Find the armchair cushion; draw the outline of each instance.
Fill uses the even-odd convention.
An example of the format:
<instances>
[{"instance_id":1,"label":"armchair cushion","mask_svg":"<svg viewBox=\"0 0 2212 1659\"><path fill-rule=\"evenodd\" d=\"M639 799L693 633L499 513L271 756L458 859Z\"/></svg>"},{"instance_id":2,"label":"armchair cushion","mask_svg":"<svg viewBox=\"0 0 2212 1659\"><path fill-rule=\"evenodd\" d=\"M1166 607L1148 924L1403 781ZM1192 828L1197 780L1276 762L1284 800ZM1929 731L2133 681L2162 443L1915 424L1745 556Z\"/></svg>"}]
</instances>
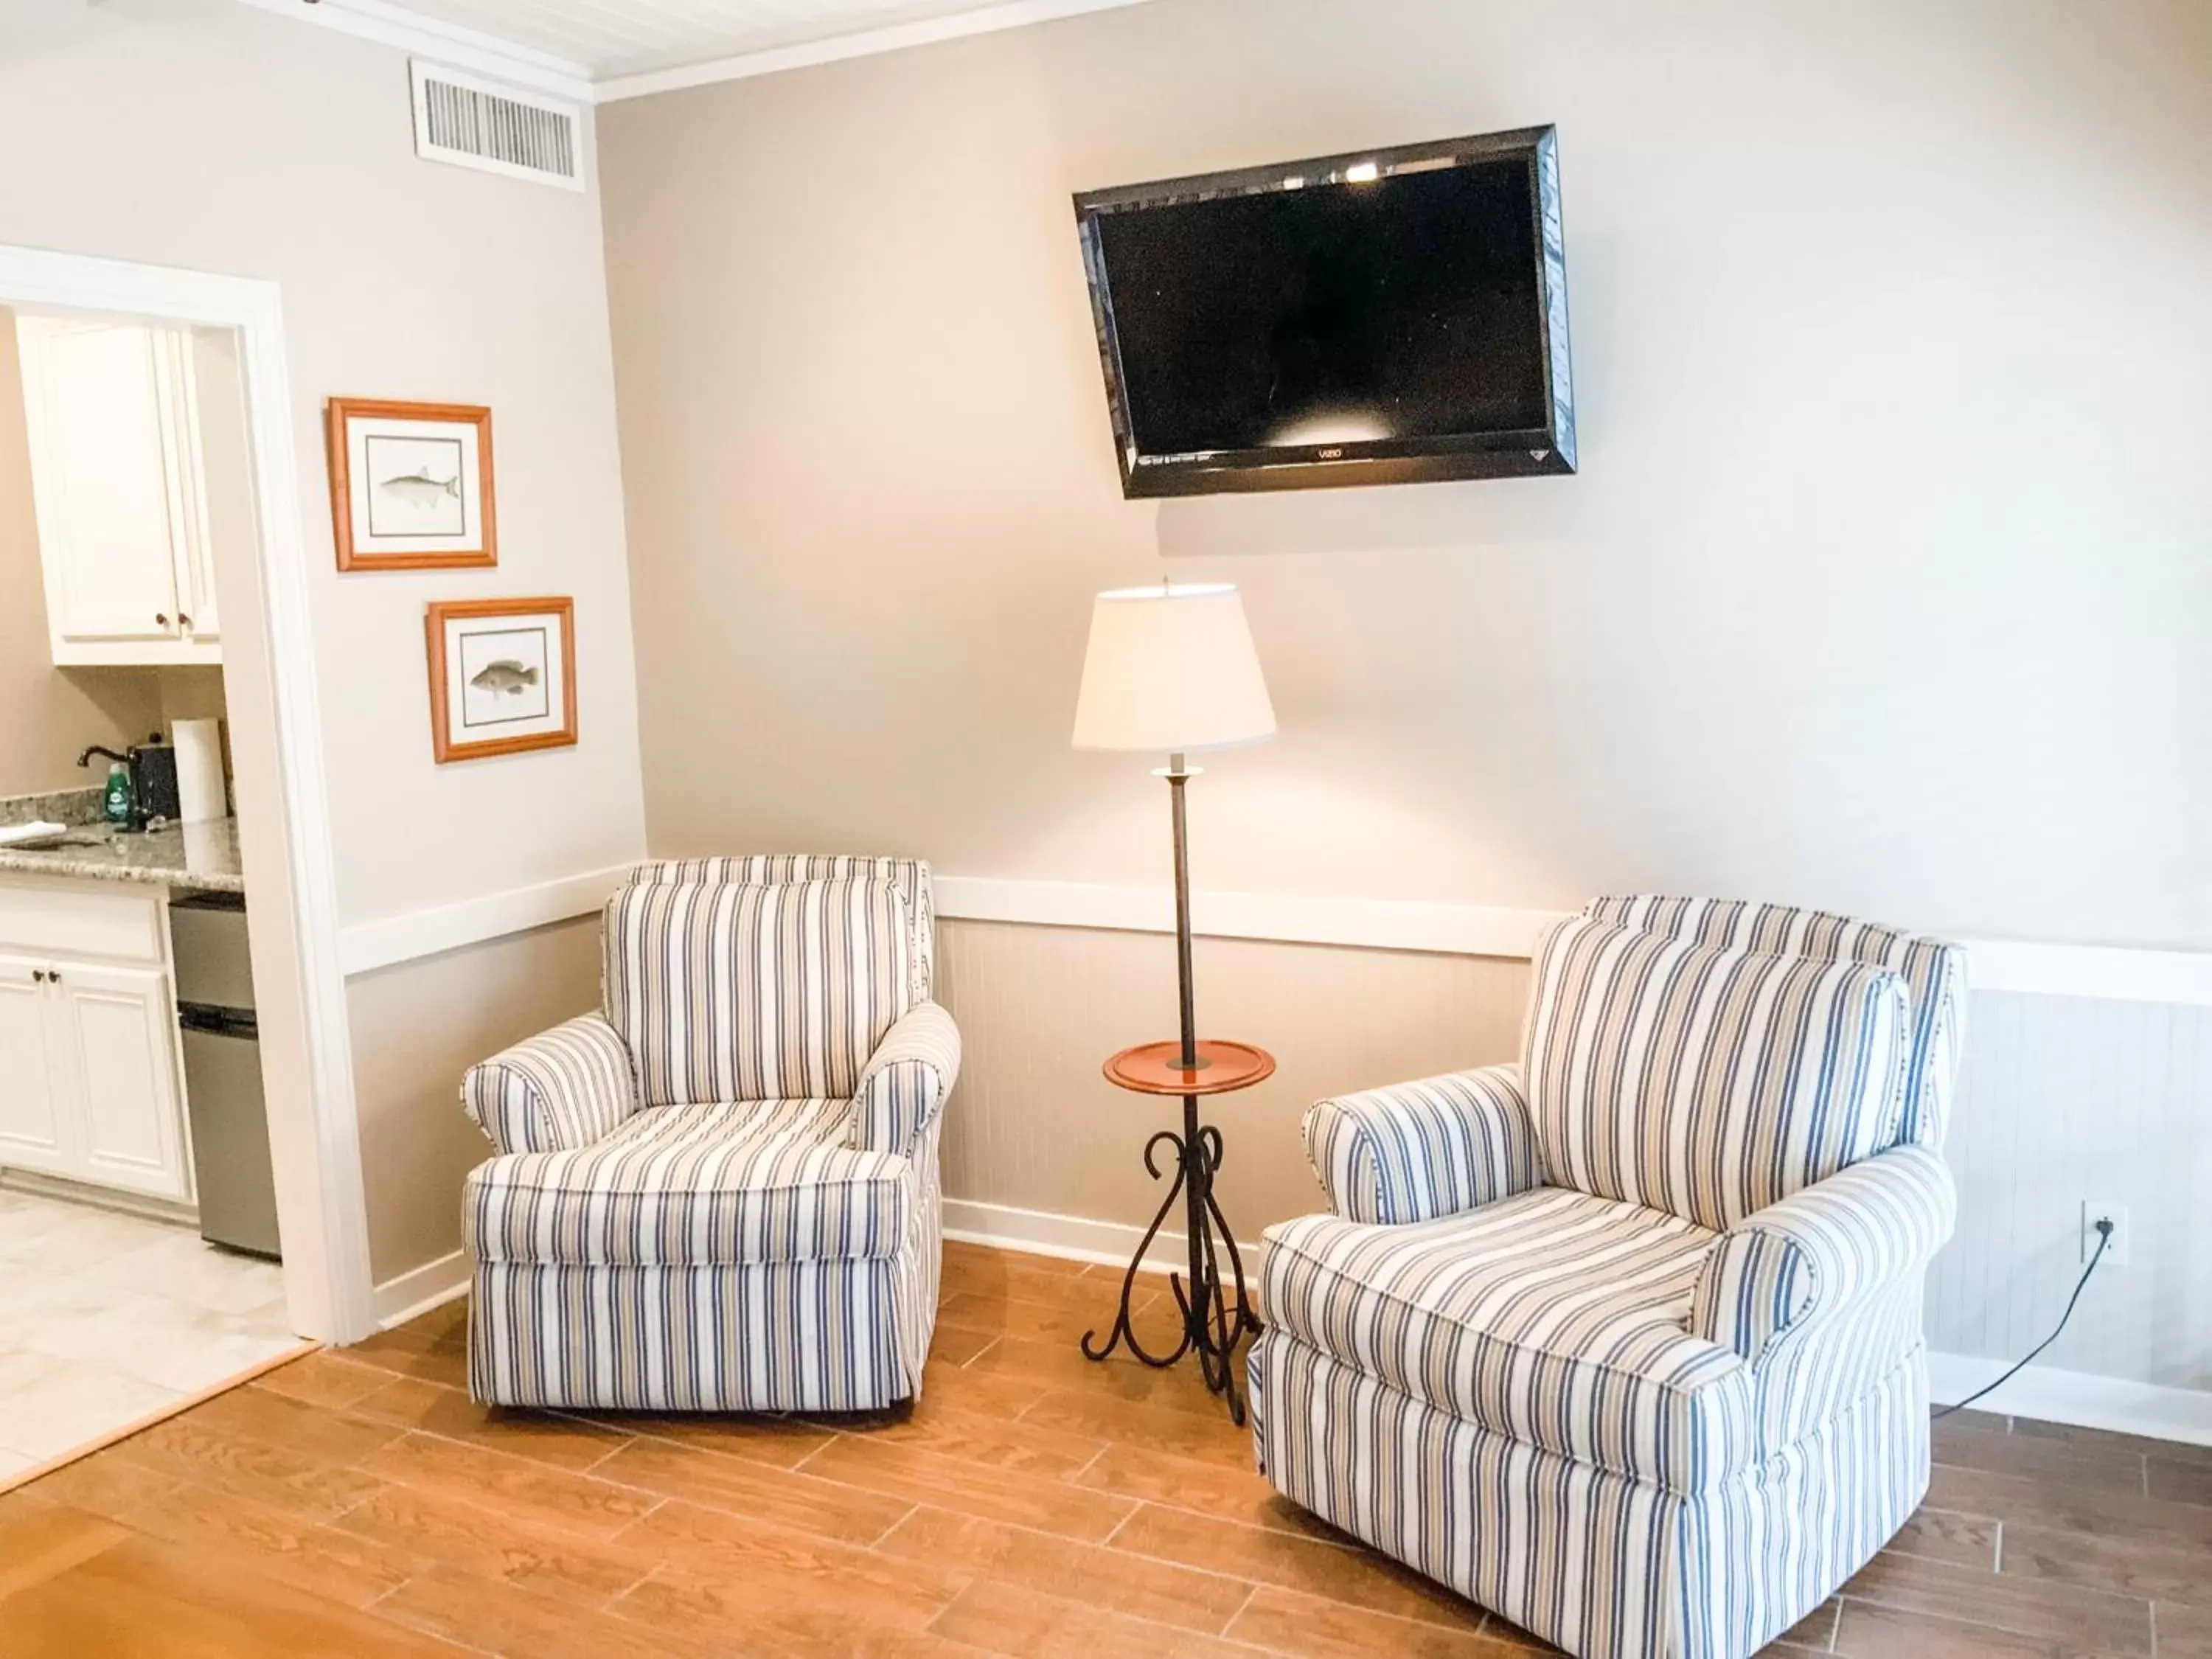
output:
<instances>
[{"instance_id":1,"label":"armchair cushion","mask_svg":"<svg viewBox=\"0 0 2212 1659\"><path fill-rule=\"evenodd\" d=\"M1855 1305L1903 1279L1917 1282L1929 1260L1949 1237L1955 1220L1955 1188L1940 1155L1925 1147L1905 1146L1883 1153L1801 1190L1741 1221L1723 1236L1698 1279L1690 1322L1692 1331L1755 1364L1765 1360L1787 1333L1845 1318Z\"/></svg>"},{"instance_id":2,"label":"armchair cushion","mask_svg":"<svg viewBox=\"0 0 2212 1659\"><path fill-rule=\"evenodd\" d=\"M1692 1289L1715 1236L1674 1216L1560 1189L1539 1188L1438 1220L1389 1227L1314 1215L1267 1230L1261 1278L1268 1326L1414 1399L1526 1443L1683 1492L1703 1490L1747 1460L1753 1433L1751 1375L1737 1357L1686 1329Z\"/></svg>"},{"instance_id":3,"label":"armchair cushion","mask_svg":"<svg viewBox=\"0 0 2212 1659\"><path fill-rule=\"evenodd\" d=\"M1899 1142L1941 1146L1963 1040L1966 1010L1966 951L1957 945L1826 912L1773 903L1639 896L1601 897L1589 902L1586 915L1709 945L1883 966L1899 972L1907 982L1911 1008Z\"/></svg>"},{"instance_id":4,"label":"armchair cushion","mask_svg":"<svg viewBox=\"0 0 2212 1659\"><path fill-rule=\"evenodd\" d=\"M770 885L830 879L881 881L895 887L905 904L912 941L913 1000L918 1002L932 995L934 952L933 889L928 863L907 858L834 854L754 854L650 861L634 867L629 878L632 884L702 884Z\"/></svg>"},{"instance_id":5,"label":"armchair cushion","mask_svg":"<svg viewBox=\"0 0 2212 1659\"><path fill-rule=\"evenodd\" d=\"M606 1019L595 1013L579 1018L518 1044L468 1070L461 1090L465 1109L500 1153L542 1152L588 1145L611 1132L637 1109L628 1048Z\"/></svg>"},{"instance_id":6,"label":"armchair cushion","mask_svg":"<svg viewBox=\"0 0 2212 1659\"><path fill-rule=\"evenodd\" d=\"M625 888L609 902L605 920L603 983L607 1018L629 1046L641 1104L647 1107L815 1097L851 1099L865 1064L910 1003L912 936L899 893L886 883L840 879L769 885L654 883Z\"/></svg>"},{"instance_id":7,"label":"armchair cushion","mask_svg":"<svg viewBox=\"0 0 2212 1659\"><path fill-rule=\"evenodd\" d=\"M582 1148L495 1157L468 1176L464 1212L468 1248L479 1261L631 1267L722 1267L771 1262L888 1258L899 1249L915 1201L913 1167L904 1158L846 1147L836 1138L850 1103L843 1100L803 1099L662 1108L640 1112L608 1137Z\"/></svg>"},{"instance_id":8,"label":"armchair cushion","mask_svg":"<svg viewBox=\"0 0 2212 1659\"><path fill-rule=\"evenodd\" d=\"M923 1131L936 1117L957 1077L962 1051L958 1030L948 1012L934 1002L924 1002L908 1011L893 1028L866 1065L855 1091L846 1143L853 1147L909 1155Z\"/></svg>"},{"instance_id":9,"label":"armchair cushion","mask_svg":"<svg viewBox=\"0 0 2212 1659\"><path fill-rule=\"evenodd\" d=\"M1464 1211L1528 1190L1537 1183L1534 1137L1516 1066L1498 1066L1324 1099L1310 1109L1303 1123L1306 1152L1335 1215L1353 1221L1389 1225L1425 1221Z\"/></svg>"},{"instance_id":10,"label":"armchair cushion","mask_svg":"<svg viewBox=\"0 0 2212 1659\"><path fill-rule=\"evenodd\" d=\"M1522 1073L1547 1182L1668 1212L1714 1230L1723 1229L1887 1146L1896 1136L1906 996L1902 978L1882 967L1709 947L1585 917L1559 922L1539 944Z\"/></svg>"}]
</instances>

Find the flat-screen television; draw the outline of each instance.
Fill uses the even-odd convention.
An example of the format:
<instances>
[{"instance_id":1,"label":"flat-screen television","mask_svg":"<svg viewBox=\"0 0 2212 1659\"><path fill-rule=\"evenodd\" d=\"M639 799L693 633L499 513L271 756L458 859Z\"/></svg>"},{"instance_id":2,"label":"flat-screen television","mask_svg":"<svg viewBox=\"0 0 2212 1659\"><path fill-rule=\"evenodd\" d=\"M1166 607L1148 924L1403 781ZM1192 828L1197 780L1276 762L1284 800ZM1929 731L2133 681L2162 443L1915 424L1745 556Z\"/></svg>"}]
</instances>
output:
<instances>
[{"instance_id":1,"label":"flat-screen television","mask_svg":"<svg viewBox=\"0 0 2212 1659\"><path fill-rule=\"evenodd\" d=\"M1547 126L1083 193L1075 201L1124 492L1132 497L1573 472L1577 465L1555 131Z\"/></svg>"}]
</instances>

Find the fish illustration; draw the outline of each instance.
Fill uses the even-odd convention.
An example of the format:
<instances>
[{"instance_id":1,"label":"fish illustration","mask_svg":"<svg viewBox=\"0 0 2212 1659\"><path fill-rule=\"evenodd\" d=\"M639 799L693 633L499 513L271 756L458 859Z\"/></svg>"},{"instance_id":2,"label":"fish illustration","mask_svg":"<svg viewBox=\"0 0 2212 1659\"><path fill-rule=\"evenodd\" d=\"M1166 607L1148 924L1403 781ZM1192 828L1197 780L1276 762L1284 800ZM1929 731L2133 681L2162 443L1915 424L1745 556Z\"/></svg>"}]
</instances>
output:
<instances>
[{"instance_id":1,"label":"fish illustration","mask_svg":"<svg viewBox=\"0 0 2212 1659\"><path fill-rule=\"evenodd\" d=\"M538 669L512 659L502 659L489 663L468 682L472 688L490 693L519 696L527 688L537 685L540 677Z\"/></svg>"},{"instance_id":2,"label":"fish illustration","mask_svg":"<svg viewBox=\"0 0 2212 1659\"><path fill-rule=\"evenodd\" d=\"M410 506L420 509L433 507L447 499L458 499L461 492L461 481L459 474L447 480L436 479L422 469L413 474L387 478L379 483L379 489Z\"/></svg>"}]
</instances>

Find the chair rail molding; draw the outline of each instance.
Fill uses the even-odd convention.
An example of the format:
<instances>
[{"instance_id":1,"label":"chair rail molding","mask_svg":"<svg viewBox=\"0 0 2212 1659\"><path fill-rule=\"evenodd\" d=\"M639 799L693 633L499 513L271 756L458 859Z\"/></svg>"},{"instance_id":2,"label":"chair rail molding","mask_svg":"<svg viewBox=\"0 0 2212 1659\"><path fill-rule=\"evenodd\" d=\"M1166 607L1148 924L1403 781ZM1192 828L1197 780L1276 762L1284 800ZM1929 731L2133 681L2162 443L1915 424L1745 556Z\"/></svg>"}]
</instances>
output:
<instances>
[{"instance_id":1,"label":"chair rail molding","mask_svg":"<svg viewBox=\"0 0 2212 1659\"><path fill-rule=\"evenodd\" d=\"M279 859L290 921L285 976L297 981L307 1073L271 1097L304 1097L304 1121L272 1121L289 1314L296 1331L324 1340L354 1341L372 1330L372 1285L345 987L339 960L337 904L315 653L297 485L300 477L280 289L274 282L0 245L0 304L110 313L235 331L240 342L259 535L260 605L249 626L263 634L273 708L268 711L274 776L240 796L241 818L250 860ZM239 641L253 606L225 603L225 641Z\"/></svg>"},{"instance_id":2,"label":"chair rail molding","mask_svg":"<svg viewBox=\"0 0 2212 1659\"><path fill-rule=\"evenodd\" d=\"M351 977L597 913L621 884L636 860L570 877L346 927L341 938L340 956L345 975Z\"/></svg>"},{"instance_id":3,"label":"chair rail molding","mask_svg":"<svg viewBox=\"0 0 2212 1659\"><path fill-rule=\"evenodd\" d=\"M1213 890L1194 893L1194 927L1198 935L1328 946L1528 959L1542 931L1571 912L1468 903ZM1976 990L2212 1006L2212 952L1968 939L1970 983ZM350 926L344 930L341 957L349 976L593 913L620 884L630 866L624 864L495 895ZM1168 888L939 874L934 879L937 914L943 919L1088 930L1173 933L1173 893Z\"/></svg>"}]
</instances>

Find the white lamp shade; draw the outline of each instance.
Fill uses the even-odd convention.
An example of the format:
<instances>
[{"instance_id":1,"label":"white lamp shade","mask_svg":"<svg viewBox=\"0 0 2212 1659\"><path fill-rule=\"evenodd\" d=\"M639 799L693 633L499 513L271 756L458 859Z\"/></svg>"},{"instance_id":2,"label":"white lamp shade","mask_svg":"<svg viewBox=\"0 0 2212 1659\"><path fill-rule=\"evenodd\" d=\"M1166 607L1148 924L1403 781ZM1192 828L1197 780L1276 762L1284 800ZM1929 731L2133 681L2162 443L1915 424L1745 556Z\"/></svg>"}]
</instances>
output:
<instances>
[{"instance_id":1,"label":"white lamp shade","mask_svg":"<svg viewBox=\"0 0 2212 1659\"><path fill-rule=\"evenodd\" d=\"M1117 590L1099 594L1095 603L1072 741L1078 749L1176 752L1224 748L1264 740L1276 731L1274 716L1237 589L1231 584L1191 584Z\"/></svg>"}]
</instances>

